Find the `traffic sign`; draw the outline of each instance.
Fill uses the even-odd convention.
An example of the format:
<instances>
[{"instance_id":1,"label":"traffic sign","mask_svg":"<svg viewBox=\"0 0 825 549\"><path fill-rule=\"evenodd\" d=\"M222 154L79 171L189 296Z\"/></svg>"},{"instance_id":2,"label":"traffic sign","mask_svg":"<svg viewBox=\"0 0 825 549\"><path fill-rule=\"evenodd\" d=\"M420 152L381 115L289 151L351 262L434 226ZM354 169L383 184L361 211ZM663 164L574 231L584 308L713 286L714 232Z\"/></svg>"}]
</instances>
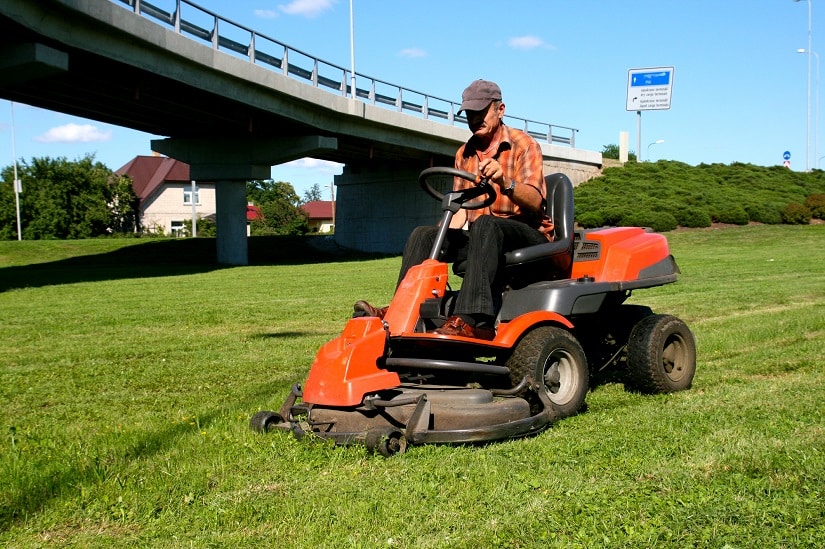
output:
<instances>
[{"instance_id":1,"label":"traffic sign","mask_svg":"<svg viewBox=\"0 0 825 549\"><path fill-rule=\"evenodd\" d=\"M789 151L785 151L783 154L783 159L787 161L788 159L789 161L791 157L791 153Z\"/></svg>"},{"instance_id":2,"label":"traffic sign","mask_svg":"<svg viewBox=\"0 0 825 549\"><path fill-rule=\"evenodd\" d=\"M674 67L659 67L657 68L633 69L628 70L628 80L626 106L626 110L631 111L656 110L670 110L674 71Z\"/></svg>"}]
</instances>

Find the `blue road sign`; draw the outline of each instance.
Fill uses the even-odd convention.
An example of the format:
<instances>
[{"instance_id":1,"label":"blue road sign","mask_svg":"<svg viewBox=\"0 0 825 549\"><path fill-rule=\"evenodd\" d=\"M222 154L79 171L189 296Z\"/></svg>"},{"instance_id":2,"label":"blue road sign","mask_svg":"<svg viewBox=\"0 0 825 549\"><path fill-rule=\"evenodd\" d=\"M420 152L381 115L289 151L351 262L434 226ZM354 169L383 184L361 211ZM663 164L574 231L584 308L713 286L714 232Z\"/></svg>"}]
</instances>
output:
<instances>
[{"instance_id":1,"label":"blue road sign","mask_svg":"<svg viewBox=\"0 0 825 549\"><path fill-rule=\"evenodd\" d=\"M788 160L791 158L791 154L789 151L785 151L783 154L783 158L784 160Z\"/></svg>"},{"instance_id":2,"label":"blue road sign","mask_svg":"<svg viewBox=\"0 0 825 549\"><path fill-rule=\"evenodd\" d=\"M671 72L669 71L660 71L656 72L636 73L632 75L631 87L643 86L665 86L670 84Z\"/></svg>"}]
</instances>

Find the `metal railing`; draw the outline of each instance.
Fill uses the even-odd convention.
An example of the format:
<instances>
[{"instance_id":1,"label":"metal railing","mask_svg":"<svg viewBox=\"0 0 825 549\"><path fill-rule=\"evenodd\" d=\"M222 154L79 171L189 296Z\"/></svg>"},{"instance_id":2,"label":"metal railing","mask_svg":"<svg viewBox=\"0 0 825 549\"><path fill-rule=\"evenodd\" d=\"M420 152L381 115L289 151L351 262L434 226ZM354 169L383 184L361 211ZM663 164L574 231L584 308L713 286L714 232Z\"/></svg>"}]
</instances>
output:
<instances>
[{"instance_id":1,"label":"metal railing","mask_svg":"<svg viewBox=\"0 0 825 549\"><path fill-rule=\"evenodd\" d=\"M255 64L279 70L285 75L306 81L315 87L337 92L342 95L362 99L370 104L393 108L397 111L426 119L439 119L453 125L466 123L466 118L455 113L461 104L380 80L355 71L356 88L353 95L351 84L352 70L323 60L227 19L188 0L156 0L152 3L144 0L109 0L129 6L134 12L169 26L177 33L211 44L212 48L244 58ZM538 140L575 147L577 129L506 115L504 120L512 127L518 127ZM358 87L357 82L368 81L368 87Z\"/></svg>"}]
</instances>

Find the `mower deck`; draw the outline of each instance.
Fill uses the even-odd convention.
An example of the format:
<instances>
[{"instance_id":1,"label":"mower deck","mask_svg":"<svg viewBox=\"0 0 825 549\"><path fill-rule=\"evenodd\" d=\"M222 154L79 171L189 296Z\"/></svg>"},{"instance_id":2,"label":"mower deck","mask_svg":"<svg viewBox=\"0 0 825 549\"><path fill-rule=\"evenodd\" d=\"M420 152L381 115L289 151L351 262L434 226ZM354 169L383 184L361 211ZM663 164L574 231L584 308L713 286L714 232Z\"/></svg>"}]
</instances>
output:
<instances>
[{"instance_id":1,"label":"mower deck","mask_svg":"<svg viewBox=\"0 0 825 549\"><path fill-rule=\"evenodd\" d=\"M338 445L363 444L384 454L382 442L403 441L414 444L431 443L472 443L532 435L546 429L554 419L551 407L546 406L534 413L528 400L509 394L514 391L493 391L484 389L402 384L397 389L365 397L362 405L350 408L328 407L296 402L303 396L299 386L294 386L280 413L264 422L265 431L275 429L289 431L300 438L309 434L332 440Z\"/></svg>"}]
</instances>

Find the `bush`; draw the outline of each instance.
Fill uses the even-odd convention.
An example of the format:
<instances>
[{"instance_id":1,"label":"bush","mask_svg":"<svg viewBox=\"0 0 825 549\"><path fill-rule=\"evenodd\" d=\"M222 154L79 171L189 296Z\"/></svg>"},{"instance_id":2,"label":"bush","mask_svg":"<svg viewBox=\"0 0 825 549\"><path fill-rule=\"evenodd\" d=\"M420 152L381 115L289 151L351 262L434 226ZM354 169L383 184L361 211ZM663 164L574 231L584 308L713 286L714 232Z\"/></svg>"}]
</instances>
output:
<instances>
[{"instance_id":1,"label":"bush","mask_svg":"<svg viewBox=\"0 0 825 549\"><path fill-rule=\"evenodd\" d=\"M586 228L595 228L605 226L604 218L598 213L590 212L578 216L576 220L581 227Z\"/></svg>"},{"instance_id":2,"label":"bush","mask_svg":"<svg viewBox=\"0 0 825 549\"><path fill-rule=\"evenodd\" d=\"M613 207L608 207L598 210L598 214L603 218L603 225L614 226L618 226L622 225L622 220L630 216L635 212L629 208L622 206L617 206Z\"/></svg>"},{"instance_id":3,"label":"bush","mask_svg":"<svg viewBox=\"0 0 825 549\"><path fill-rule=\"evenodd\" d=\"M803 204L795 203L790 203L780 212L784 223L789 224L806 224L810 223L811 215L811 210Z\"/></svg>"},{"instance_id":4,"label":"bush","mask_svg":"<svg viewBox=\"0 0 825 549\"><path fill-rule=\"evenodd\" d=\"M825 219L825 194L811 194L806 199L804 205L810 209L812 217L820 219Z\"/></svg>"},{"instance_id":5,"label":"bush","mask_svg":"<svg viewBox=\"0 0 825 549\"><path fill-rule=\"evenodd\" d=\"M748 215L744 208L738 205L730 205L720 210L717 215L718 222L740 225L746 225L750 220Z\"/></svg>"},{"instance_id":6,"label":"bush","mask_svg":"<svg viewBox=\"0 0 825 549\"><path fill-rule=\"evenodd\" d=\"M694 228L701 228L711 226L712 221L710 216L706 210L690 207L692 208L684 208L677 211L675 217L679 225L683 227Z\"/></svg>"},{"instance_id":7,"label":"bush","mask_svg":"<svg viewBox=\"0 0 825 549\"><path fill-rule=\"evenodd\" d=\"M679 225L676 219L672 214L665 212L641 211L629 215L622 219L620 223L621 226L631 226L648 227L657 232L665 232L673 230Z\"/></svg>"},{"instance_id":8,"label":"bush","mask_svg":"<svg viewBox=\"0 0 825 549\"><path fill-rule=\"evenodd\" d=\"M752 204L744 207L751 221L768 224L780 224L783 222L782 217L780 212L780 208L765 204Z\"/></svg>"}]
</instances>

